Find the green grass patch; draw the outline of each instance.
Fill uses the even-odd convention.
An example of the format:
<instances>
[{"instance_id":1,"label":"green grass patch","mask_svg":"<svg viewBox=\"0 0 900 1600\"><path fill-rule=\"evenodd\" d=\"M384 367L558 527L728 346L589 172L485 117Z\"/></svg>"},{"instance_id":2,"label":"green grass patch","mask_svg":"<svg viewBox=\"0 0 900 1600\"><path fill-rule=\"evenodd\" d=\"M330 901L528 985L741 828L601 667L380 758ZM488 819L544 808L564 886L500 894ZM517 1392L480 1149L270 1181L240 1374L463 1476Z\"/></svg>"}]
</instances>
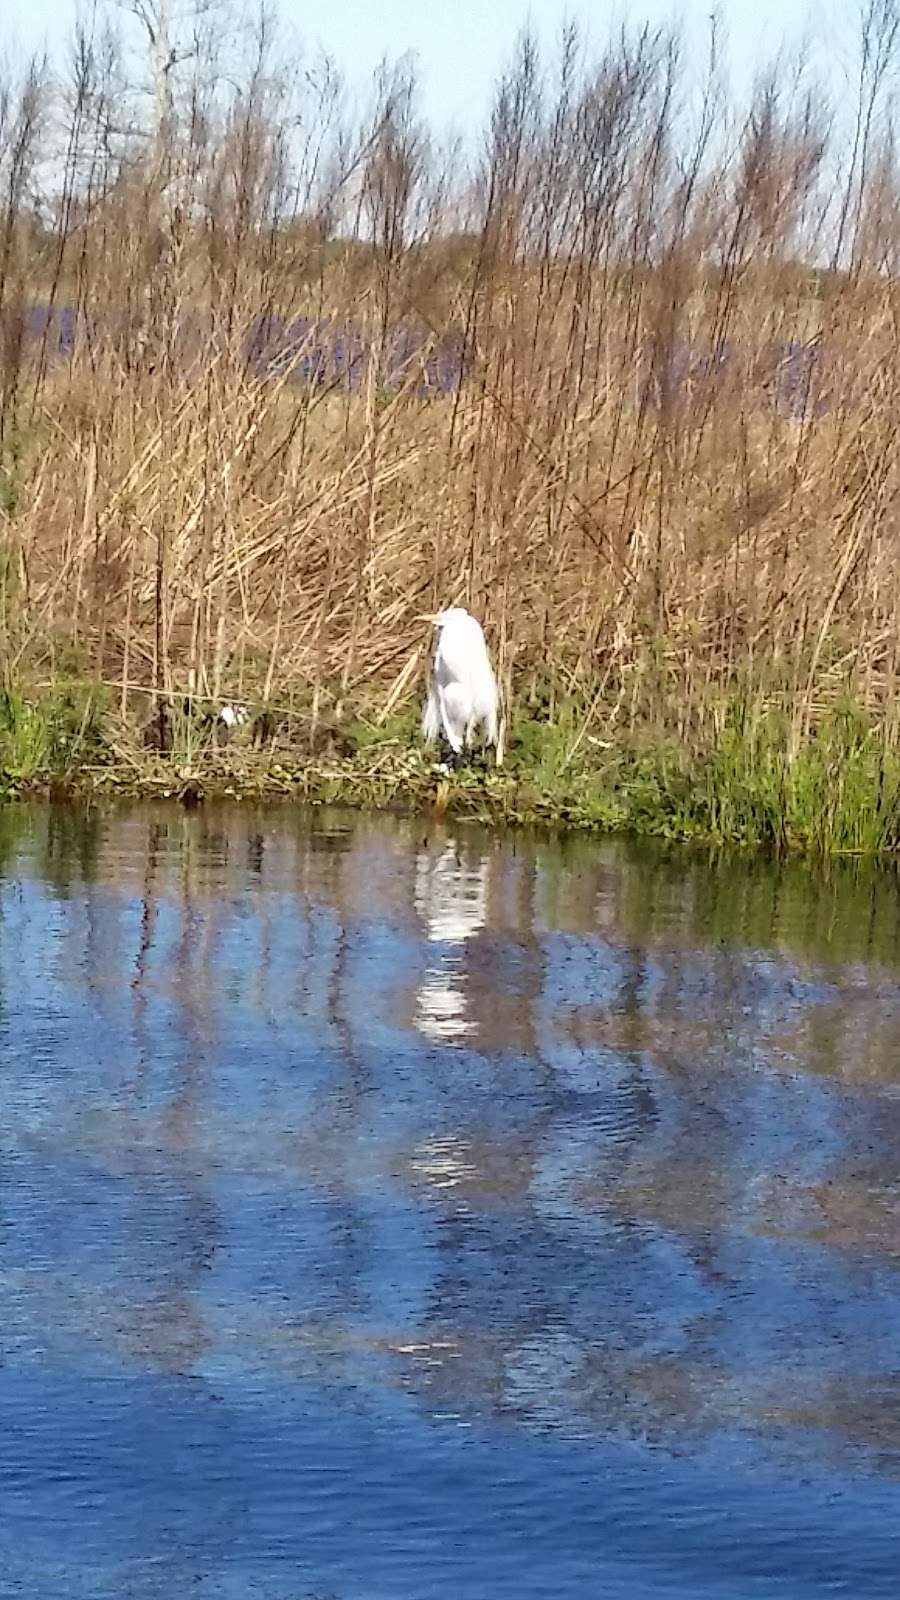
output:
<instances>
[{"instance_id":1,"label":"green grass patch","mask_svg":"<svg viewBox=\"0 0 900 1600\"><path fill-rule=\"evenodd\" d=\"M13 794L48 788L74 794L122 794L192 798L221 795L260 799L291 797L315 802L442 812L489 822L538 823L585 831L615 831L658 838L821 855L900 853L900 750L888 743L883 730L853 704L838 705L806 730L788 713L746 692L712 705L691 744L656 734L649 725L626 736L607 726L602 738L583 704L556 699L552 721L541 703L526 703L511 727L504 766L496 770L490 756L475 755L457 771L448 771L419 740L419 707L407 704L382 725L356 708L341 719L313 726L306 710L255 749L247 732L223 746L177 699L169 710L170 747L163 753L147 748L139 729L120 726L104 690L74 680L37 695L13 687L0 691L0 793Z\"/></svg>"}]
</instances>

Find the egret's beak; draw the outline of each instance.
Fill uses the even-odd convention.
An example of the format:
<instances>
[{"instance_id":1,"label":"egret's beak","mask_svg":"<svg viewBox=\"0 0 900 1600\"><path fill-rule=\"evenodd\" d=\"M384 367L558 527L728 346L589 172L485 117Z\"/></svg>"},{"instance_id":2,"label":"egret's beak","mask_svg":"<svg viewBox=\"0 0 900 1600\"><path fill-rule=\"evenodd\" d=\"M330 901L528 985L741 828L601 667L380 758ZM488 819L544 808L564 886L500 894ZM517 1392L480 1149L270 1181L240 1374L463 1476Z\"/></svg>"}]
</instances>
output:
<instances>
[{"instance_id":1,"label":"egret's beak","mask_svg":"<svg viewBox=\"0 0 900 1600\"><path fill-rule=\"evenodd\" d=\"M416 620L420 620L435 625L437 618L437 614L433 613L424 613L418 614Z\"/></svg>"}]
</instances>

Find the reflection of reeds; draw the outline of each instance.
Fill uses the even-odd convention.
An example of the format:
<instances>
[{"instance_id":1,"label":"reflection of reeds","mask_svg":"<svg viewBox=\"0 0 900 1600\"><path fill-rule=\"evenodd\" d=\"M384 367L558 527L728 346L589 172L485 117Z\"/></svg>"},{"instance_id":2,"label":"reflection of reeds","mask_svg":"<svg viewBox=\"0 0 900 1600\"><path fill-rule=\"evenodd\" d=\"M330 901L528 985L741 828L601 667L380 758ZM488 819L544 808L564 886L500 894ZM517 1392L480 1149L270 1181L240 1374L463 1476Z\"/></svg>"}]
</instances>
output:
<instances>
[{"instance_id":1,"label":"reflection of reeds","mask_svg":"<svg viewBox=\"0 0 900 1600\"><path fill-rule=\"evenodd\" d=\"M112 681L123 713L134 711L133 689L284 698L312 720L374 683L381 705L414 689L422 604L461 597L486 617L506 689L583 695L587 728L655 726L689 739L716 720L716 693L749 678L764 698L785 701L795 745L832 701L850 691L893 727L898 634L895 298L898 170L890 84L898 40L893 5L865 9L854 137L826 125L808 70L764 77L735 139L714 35L706 81L692 103L675 39L665 32L620 36L593 62L571 31L551 64L525 39L497 87L485 143L473 167L428 134L406 69L380 75L368 110L351 118L332 70L294 75L268 19L246 27L238 45L206 5L162 55L156 27L153 94L144 95L128 48L99 30L80 29L62 89L36 64L0 95L0 629L8 673L75 674Z\"/></svg>"},{"instance_id":2,"label":"reflection of reeds","mask_svg":"<svg viewBox=\"0 0 900 1600\"><path fill-rule=\"evenodd\" d=\"M12 1253L0 1266L6 1305L2 1354L84 1375L85 1352L124 1372L311 1384L379 1408L396 1385L432 1418L591 1438L621 1437L690 1449L724 1427L771 1441L786 1420L837 1458L895 1442L866 1394L890 1393L896 1345L884 1306L898 1219L890 1099L897 1070L896 891L890 876L851 864L815 876L796 866L520 838L508 850L469 831L422 846L422 825L269 812L156 810L117 818L15 808L0 815L6 872L0 978L5 1030L28 1042L5 1053L3 1218L11 1241L27 1238L32 1205L43 1213L38 1264ZM423 963L470 932L481 945L466 974L465 1008L478 1030L464 1057L417 1040L409 1004L412 943ZM512 973L521 1033L487 1044Z\"/></svg>"}]
</instances>

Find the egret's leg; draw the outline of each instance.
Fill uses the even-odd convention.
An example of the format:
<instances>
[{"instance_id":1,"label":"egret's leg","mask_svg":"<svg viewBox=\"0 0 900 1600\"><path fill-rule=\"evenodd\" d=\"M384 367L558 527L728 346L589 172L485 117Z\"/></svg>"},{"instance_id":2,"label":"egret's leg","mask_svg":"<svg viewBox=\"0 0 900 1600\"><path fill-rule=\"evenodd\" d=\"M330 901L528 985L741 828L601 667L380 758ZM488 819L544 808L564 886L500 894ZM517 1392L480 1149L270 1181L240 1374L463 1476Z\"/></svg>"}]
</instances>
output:
<instances>
[{"instance_id":1,"label":"egret's leg","mask_svg":"<svg viewBox=\"0 0 900 1600\"><path fill-rule=\"evenodd\" d=\"M441 696L440 707L442 724L444 736L451 752L450 765L454 769L458 766L462 751L463 741L453 722L452 718L448 713L448 707L443 696Z\"/></svg>"}]
</instances>

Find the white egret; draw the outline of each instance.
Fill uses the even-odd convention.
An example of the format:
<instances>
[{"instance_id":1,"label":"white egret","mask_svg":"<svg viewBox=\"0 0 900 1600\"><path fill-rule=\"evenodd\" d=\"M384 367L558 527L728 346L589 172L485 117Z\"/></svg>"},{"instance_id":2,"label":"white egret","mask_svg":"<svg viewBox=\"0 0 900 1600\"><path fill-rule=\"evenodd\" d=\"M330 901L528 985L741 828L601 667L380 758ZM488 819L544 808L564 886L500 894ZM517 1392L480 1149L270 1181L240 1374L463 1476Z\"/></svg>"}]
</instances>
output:
<instances>
[{"instance_id":1,"label":"white egret","mask_svg":"<svg viewBox=\"0 0 900 1600\"><path fill-rule=\"evenodd\" d=\"M471 743L476 729L480 729L487 742L495 747L499 765L498 690L480 623L462 607L451 607L422 619L432 622L438 635L432 666L432 674L422 719L422 735L429 744L443 735L457 759Z\"/></svg>"},{"instance_id":2,"label":"white egret","mask_svg":"<svg viewBox=\"0 0 900 1600\"><path fill-rule=\"evenodd\" d=\"M248 710L244 706L227 703L220 708L218 715L219 720L229 732L236 727L243 726L248 720Z\"/></svg>"},{"instance_id":3,"label":"white egret","mask_svg":"<svg viewBox=\"0 0 900 1600\"><path fill-rule=\"evenodd\" d=\"M216 715L214 725L214 734L217 739L226 744L242 729L246 726L249 720L249 712L245 706L232 703L226 703L220 707Z\"/></svg>"}]
</instances>

